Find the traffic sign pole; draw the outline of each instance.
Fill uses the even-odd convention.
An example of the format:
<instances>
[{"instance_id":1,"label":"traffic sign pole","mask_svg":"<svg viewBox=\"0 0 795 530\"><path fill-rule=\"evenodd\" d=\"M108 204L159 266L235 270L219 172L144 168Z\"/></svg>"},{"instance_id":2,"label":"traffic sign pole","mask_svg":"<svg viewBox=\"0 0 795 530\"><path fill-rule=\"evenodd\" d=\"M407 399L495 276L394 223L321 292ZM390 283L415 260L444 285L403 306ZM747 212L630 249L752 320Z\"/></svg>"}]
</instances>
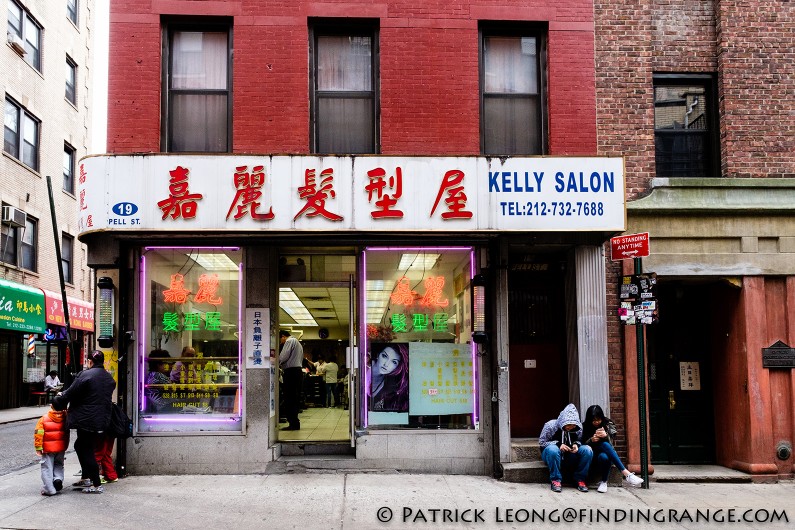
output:
<instances>
[{"instance_id":1,"label":"traffic sign pole","mask_svg":"<svg viewBox=\"0 0 795 530\"><path fill-rule=\"evenodd\" d=\"M638 404L639 408L641 476L643 480L642 489L649 489L648 459L647 450L647 431L646 408L646 388L644 338L644 326L639 319L636 322L636 339L638 370ZM642 274L642 258L635 258L634 261L635 274L639 275Z\"/></svg>"}]
</instances>

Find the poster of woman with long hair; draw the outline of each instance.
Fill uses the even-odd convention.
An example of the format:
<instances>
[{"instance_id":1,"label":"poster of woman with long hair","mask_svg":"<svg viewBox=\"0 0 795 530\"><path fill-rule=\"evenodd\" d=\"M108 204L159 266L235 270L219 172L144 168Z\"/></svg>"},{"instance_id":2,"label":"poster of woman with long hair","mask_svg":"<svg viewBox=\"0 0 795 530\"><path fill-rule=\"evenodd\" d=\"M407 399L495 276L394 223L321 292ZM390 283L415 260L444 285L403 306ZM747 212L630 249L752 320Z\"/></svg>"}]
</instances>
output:
<instances>
[{"instance_id":1,"label":"poster of woman with long hair","mask_svg":"<svg viewBox=\"0 0 795 530\"><path fill-rule=\"evenodd\" d=\"M370 365L369 410L376 412L408 412L409 406L409 345L405 343L371 343Z\"/></svg>"}]
</instances>

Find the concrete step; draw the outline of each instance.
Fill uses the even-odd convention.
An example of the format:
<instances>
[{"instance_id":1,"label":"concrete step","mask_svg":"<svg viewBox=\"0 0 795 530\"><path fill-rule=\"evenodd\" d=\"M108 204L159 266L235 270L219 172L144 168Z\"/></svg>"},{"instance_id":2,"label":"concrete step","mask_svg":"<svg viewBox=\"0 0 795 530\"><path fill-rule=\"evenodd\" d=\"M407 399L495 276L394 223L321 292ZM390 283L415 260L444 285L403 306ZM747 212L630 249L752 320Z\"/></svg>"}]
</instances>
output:
<instances>
[{"instance_id":1,"label":"concrete step","mask_svg":"<svg viewBox=\"0 0 795 530\"><path fill-rule=\"evenodd\" d=\"M538 438L513 438L511 441L512 462L522 462L539 461L541 458L541 452L538 443Z\"/></svg>"},{"instance_id":2,"label":"concrete step","mask_svg":"<svg viewBox=\"0 0 795 530\"><path fill-rule=\"evenodd\" d=\"M536 461L514 462L503 464L503 480L507 482L518 483L544 483L549 481L549 469L541 460Z\"/></svg>"},{"instance_id":3,"label":"concrete step","mask_svg":"<svg viewBox=\"0 0 795 530\"><path fill-rule=\"evenodd\" d=\"M349 441L342 442L283 442L281 449L282 456L336 456L355 455L355 448L351 446Z\"/></svg>"}]
</instances>

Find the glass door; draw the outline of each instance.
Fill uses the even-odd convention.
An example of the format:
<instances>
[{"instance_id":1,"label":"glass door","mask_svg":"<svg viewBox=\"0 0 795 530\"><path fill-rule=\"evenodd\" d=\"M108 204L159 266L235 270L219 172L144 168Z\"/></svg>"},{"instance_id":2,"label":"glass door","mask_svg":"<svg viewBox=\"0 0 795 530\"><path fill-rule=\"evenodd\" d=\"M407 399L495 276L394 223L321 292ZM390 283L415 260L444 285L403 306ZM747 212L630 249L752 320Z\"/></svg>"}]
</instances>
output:
<instances>
[{"instance_id":1,"label":"glass door","mask_svg":"<svg viewBox=\"0 0 795 530\"><path fill-rule=\"evenodd\" d=\"M288 424L280 423L279 440L283 442L352 442L353 419L351 413L355 395L352 390L355 379L352 361L353 342L351 338L355 325L355 310L353 288L356 266L355 256L346 254L303 254L298 252L284 255L280 258L279 306L279 326L300 342L304 358L298 419L300 428L296 430L284 429ZM285 410L285 404L282 400L280 410Z\"/></svg>"}]
</instances>

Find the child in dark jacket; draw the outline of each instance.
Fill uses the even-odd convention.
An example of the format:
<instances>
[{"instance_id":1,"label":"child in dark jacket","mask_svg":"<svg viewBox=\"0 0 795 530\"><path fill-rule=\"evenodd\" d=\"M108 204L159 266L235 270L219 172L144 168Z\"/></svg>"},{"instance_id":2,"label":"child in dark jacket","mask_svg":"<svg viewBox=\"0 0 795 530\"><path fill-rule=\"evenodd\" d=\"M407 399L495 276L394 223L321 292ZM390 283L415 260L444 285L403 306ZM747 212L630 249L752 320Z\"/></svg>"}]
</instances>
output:
<instances>
[{"instance_id":1,"label":"child in dark jacket","mask_svg":"<svg viewBox=\"0 0 795 530\"><path fill-rule=\"evenodd\" d=\"M56 410L56 405L52 405L50 410L38 420L34 434L34 445L37 455L41 457L41 471L42 487L41 494L47 496L53 496L62 489L64 477L64 460L65 452L68 446L70 435L66 420L66 410Z\"/></svg>"}]
</instances>

